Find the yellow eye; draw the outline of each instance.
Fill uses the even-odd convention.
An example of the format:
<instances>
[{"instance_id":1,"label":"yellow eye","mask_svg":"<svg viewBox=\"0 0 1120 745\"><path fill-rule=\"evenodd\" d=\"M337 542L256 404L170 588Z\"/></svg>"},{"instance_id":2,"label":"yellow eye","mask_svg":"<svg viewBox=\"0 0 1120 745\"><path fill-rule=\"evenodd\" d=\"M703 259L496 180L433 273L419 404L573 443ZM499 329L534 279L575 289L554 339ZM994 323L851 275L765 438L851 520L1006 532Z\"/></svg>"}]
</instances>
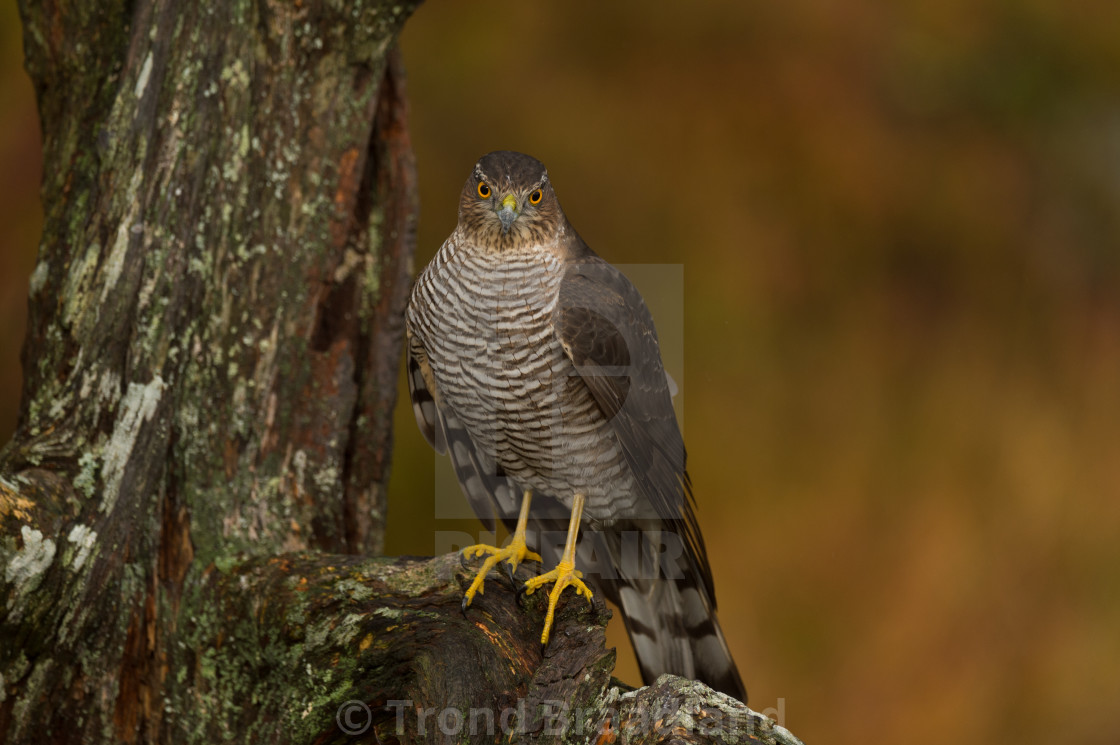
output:
<instances>
[{"instance_id":1,"label":"yellow eye","mask_svg":"<svg viewBox=\"0 0 1120 745\"><path fill-rule=\"evenodd\" d=\"M540 189L538 189L533 191L530 195L529 200L531 204L535 205L541 202L542 197L542 193Z\"/></svg>"},{"instance_id":2,"label":"yellow eye","mask_svg":"<svg viewBox=\"0 0 1120 745\"><path fill-rule=\"evenodd\" d=\"M484 181L480 181L478 185L478 195L482 198L489 198L491 194L491 189Z\"/></svg>"}]
</instances>

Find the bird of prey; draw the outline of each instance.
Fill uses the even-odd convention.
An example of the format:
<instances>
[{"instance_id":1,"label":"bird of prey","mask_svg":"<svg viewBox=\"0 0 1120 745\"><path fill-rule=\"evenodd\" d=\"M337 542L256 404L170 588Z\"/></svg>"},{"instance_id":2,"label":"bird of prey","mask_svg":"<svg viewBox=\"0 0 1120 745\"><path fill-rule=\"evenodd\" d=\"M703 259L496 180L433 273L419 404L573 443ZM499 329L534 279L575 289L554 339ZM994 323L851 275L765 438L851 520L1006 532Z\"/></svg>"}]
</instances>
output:
<instances>
[{"instance_id":1,"label":"bird of prey","mask_svg":"<svg viewBox=\"0 0 1120 745\"><path fill-rule=\"evenodd\" d=\"M408 378L415 417L426 439L439 453L448 453L461 486L477 516L492 530L495 514L510 528L513 537L504 548L482 545L464 548L466 557L488 556L462 600L465 610L494 566L504 561L510 574L520 563L549 549L547 537L568 525L557 567L526 582L527 594L552 583L541 641L546 644L560 594L569 585L590 600L595 590L620 607L646 684L665 672L696 679L745 702L746 694L718 622L711 572L695 515L684 445L671 403L671 380L664 370L653 320L642 298L627 278L590 249L564 216L545 167L532 156L501 150L483 156L474 167L460 195L457 226L416 281L407 307Z\"/></svg>"}]
</instances>

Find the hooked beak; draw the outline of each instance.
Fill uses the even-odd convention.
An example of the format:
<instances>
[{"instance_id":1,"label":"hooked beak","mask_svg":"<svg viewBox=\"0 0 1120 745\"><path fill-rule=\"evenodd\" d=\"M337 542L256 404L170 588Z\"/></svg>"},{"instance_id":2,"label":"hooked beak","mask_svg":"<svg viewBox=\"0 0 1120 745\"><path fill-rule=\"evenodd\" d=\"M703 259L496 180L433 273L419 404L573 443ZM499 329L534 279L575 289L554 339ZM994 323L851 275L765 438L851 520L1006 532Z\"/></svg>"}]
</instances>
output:
<instances>
[{"instance_id":1,"label":"hooked beak","mask_svg":"<svg viewBox=\"0 0 1120 745\"><path fill-rule=\"evenodd\" d=\"M502 225L503 233L507 232L514 221L518 216L517 203L514 195L508 195L501 201L501 208L497 213L499 219Z\"/></svg>"}]
</instances>

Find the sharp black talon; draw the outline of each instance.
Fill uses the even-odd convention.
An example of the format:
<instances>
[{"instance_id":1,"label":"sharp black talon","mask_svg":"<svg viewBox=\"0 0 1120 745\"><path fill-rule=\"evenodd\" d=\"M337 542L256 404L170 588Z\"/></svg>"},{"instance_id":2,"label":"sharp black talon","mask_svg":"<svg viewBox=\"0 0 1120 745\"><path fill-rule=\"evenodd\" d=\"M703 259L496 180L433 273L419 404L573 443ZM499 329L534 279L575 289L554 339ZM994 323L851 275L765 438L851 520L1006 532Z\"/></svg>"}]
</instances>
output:
<instances>
[{"instance_id":1,"label":"sharp black talon","mask_svg":"<svg viewBox=\"0 0 1120 745\"><path fill-rule=\"evenodd\" d=\"M507 563L506 565L507 575L511 584L515 586L516 582L514 576L515 571L512 564Z\"/></svg>"},{"instance_id":2,"label":"sharp black talon","mask_svg":"<svg viewBox=\"0 0 1120 745\"><path fill-rule=\"evenodd\" d=\"M469 606L469 601L468 597L464 595L464 596L461 602L461 610L465 617Z\"/></svg>"}]
</instances>

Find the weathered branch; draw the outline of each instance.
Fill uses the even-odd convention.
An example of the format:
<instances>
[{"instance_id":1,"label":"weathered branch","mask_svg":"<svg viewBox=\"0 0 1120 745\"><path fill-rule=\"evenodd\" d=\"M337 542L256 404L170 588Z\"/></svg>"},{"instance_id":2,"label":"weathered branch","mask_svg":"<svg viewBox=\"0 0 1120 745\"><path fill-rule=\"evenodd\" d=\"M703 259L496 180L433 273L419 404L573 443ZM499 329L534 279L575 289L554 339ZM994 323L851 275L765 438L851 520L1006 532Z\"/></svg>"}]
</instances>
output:
<instances>
[{"instance_id":1,"label":"weathered branch","mask_svg":"<svg viewBox=\"0 0 1120 745\"><path fill-rule=\"evenodd\" d=\"M219 624L206 619L184 631L189 642L177 656L177 667L206 671L192 685L176 689L170 705L203 714L186 722L197 729L169 732L171 741L228 739L228 726L259 741L335 742L418 742L524 740L588 742L616 736L623 743L799 742L792 735L739 702L692 681L666 675L653 686L632 691L611 680L615 654L604 646L609 611L598 601L591 605L574 595L562 602L550 644L543 651L538 641L546 603L543 595L524 597L503 577L493 576L465 614L459 604L472 575L454 554L434 559L377 559L299 554L209 572L201 591L216 601L207 613L223 619Z\"/></svg>"}]
</instances>

